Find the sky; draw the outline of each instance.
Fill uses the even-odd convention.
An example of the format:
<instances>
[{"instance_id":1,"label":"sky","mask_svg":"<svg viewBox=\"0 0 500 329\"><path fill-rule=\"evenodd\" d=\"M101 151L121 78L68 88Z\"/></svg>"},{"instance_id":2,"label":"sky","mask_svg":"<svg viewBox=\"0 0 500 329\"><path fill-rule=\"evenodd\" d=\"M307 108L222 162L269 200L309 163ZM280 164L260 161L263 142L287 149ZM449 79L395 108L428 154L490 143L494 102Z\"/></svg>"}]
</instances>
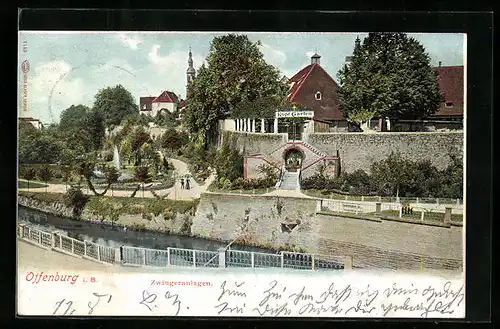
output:
<instances>
[{"instance_id":1,"label":"sky","mask_svg":"<svg viewBox=\"0 0 500 329\"><path fill-rule=\"evenodd\" d=\"M130 91L138 104L140 96L157 96L164 90L172 91L184 99L186 94L186 75L189 47L191 47L195 69L200 68L208 54L211 40L216 36L224 35L231 32L99 32L69 32L21 31L19 35L18 57L19 61L19 116L37 118L45 124L59 121L60 112L72 105L82 104L92 106L95 94L102 88L120 84ZM346 56L351 55L357 35L362 40L368 33L274 33L236 32L248 36L252 42L261 41L260 49L266 61L279 69L281 73L289 78L302 68L310 63L310 56L316 52L321 55L320 64L337 82L337 73L344 65ZM465 55L464 51L465 35L461 34L427 33L429 34L408 34L422 43L431 59L431 65L437 66L440 61L443 66L464 65ZM21 69L21 63L26 60L30 63L26 75Z\"/></svg>"}]
</instances>

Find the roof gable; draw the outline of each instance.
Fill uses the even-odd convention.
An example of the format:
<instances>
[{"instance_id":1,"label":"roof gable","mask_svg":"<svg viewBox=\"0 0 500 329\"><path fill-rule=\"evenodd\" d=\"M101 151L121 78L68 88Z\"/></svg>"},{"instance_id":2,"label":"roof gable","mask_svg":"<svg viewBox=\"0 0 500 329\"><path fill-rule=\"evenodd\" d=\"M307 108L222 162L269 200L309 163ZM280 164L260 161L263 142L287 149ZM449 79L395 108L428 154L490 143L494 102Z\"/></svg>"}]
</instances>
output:
<instances>
[{"instance_id":1,"label":"roof gable","mask_svg":"<svg viewBox=\"0 0 500 329\"><path fill-rule=\"evenodd\" d=\"M314 111L314 119L319 120L346 120L339 108L337 91L339 86L333 79L317 62L307 66L301 70L290 79L291 86L289 92L288 100L292 102L300 104L306 108ZM321 92L321 99L315 99L316 92Z\"/></svg>"},{"instance_id":2,"label":"roof gable","mask_svg":"<svg viewBox=\"0 0 500 329\"><path fill-rule=\"evenodd\" d=\"M151 110L152 106L152 101L157 97L140 97L140 110Z\"/></svg>"},{"instance_id":3,"label":"roof gable","mask_svg":"<svg viewBox=\"0 0 500 329\"><path fill-rule=\"evenodd\" d=\"M152 103L173 103L175 102L172 98L173 95L176 95L172 92L166 91L163 91L160 95L153 100ZM177 96L175 96L175 99L177 99Z\"/></svg>"},{"instance_id":4,"label":"roof gable","mask_svg":"<svg viewBox=\"0 0 500 329\"><path fill-rule=\"evenodd\" d=\"M444 101L437 112L432 115L435 116L463 116L464 92L464 66L442 66L433 68L437 75L437 80L439 88L444 98ZM447 103L452 103L451 106L447 106Z\"/></svg>"}]
</instances>

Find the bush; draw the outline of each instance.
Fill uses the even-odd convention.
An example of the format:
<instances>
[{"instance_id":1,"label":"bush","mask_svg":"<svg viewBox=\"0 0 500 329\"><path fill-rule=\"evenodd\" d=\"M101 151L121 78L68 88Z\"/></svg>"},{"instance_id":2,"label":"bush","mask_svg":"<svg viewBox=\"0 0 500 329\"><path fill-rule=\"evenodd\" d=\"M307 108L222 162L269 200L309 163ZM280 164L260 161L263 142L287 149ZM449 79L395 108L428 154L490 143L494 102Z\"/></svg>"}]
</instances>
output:
<instances>
[{"instance_id":1,"label":"bush","mask_svg":"<svg viewBox=\"0 0 500 329\"><path fill-rule=\"evenodd\" d=\"M82 212L86 204L89 199L89 197L84 194L79 187L72 187L63 195L63 199L65 206L73 208L73 215L77 216L81 215Z\"/></svg>"}]
</instances>

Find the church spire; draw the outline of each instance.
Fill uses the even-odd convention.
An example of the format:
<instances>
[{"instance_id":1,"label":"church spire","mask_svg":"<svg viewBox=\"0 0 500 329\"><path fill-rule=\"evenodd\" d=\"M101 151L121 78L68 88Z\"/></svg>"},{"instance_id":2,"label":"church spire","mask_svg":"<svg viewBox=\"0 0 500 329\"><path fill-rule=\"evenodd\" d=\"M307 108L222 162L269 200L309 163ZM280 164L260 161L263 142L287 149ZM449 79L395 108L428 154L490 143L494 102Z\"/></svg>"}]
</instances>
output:
<instances>
[{"instance_id":1,"label":"church spire","mask_svg":"<svg viewBox=\"0 0 500 329\"><path fill-rule=\"evenodd\" d=\"M192 56L191 47L189 47L188 60L188 68L186 72L187 78L187 84L186 97L188 97L189 93L188 87L193 81L195 77L196 72L193 66L193 61Z\"/></svg>"}]
</instances>

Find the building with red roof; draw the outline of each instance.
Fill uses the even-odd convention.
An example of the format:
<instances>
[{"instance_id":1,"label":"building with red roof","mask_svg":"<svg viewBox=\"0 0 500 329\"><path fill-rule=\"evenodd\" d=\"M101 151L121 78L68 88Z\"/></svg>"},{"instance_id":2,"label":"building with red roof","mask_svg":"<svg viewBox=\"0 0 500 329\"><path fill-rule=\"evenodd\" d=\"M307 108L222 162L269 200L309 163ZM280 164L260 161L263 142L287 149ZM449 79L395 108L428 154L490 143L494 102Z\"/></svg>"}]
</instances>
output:
<instances>
[{"instance_id":1,"label":"building with red roof","mask_svg":"<svg viewBox=\"0 0 500 329\"><path fill-rule=\"evenodd\" d=\"M348 131L348 122L340 110L339 105L337 92L339 87L335 81L323 68L320 64L321 55L315 54L311 58L311 63L299 71L288 80L290 87L288 94L288 100L292 103L296 104L301 109L313 111L314 113L313 120L306 125L305 130L312 132Z\"/></svg>"},{"instance_id":2,"label":"building with red roof","mask_svg":"<svg viewBox=\"0 0 500 329\"><path fill-rule=\"evenodd\" d=\"M28 123L32 124L35 128L40 129L44 126L43 125L41 121L37 119L30 117L19 117L19 120L22 121L28 122Z\"/></svg>"},{"instance_id":3,"label":"building with red roof","mask_svg":"<svg viewBox=\"0 0 500 329\"><path fill-rule=\"evenodd\" d=\"M170 91L162 91L162 93L156 97L140 97L140 113L143 114L154 117L161 111L168 111L172 113L176 111L180 102L179 97L174 93Z\"/></svg>"}]
</instances>

